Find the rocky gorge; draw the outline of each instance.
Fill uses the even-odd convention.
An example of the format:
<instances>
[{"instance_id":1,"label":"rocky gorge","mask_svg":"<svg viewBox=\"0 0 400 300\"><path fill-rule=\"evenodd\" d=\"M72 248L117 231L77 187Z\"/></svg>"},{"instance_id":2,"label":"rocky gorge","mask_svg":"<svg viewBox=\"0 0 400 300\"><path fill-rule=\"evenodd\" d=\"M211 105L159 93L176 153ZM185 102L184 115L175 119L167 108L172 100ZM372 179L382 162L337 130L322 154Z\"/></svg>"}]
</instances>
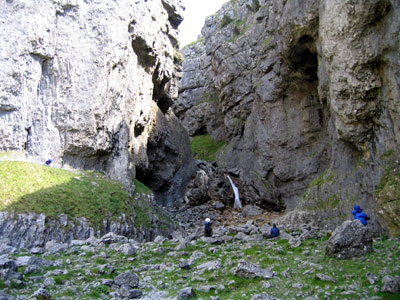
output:
<instances>
[{"instance_id":1,"label":"rocky gorge","mask_svg":"<svg viewBox=\"0 0 400 300\"><path fill-rule=\"evenodd\" d=\"M187 202L221 200L221 186L230 187L225 176L230 175L238 187L244 203L256 205L268 210L288 212L281 223L308 223L333 229L351 216L350 212L355 204L360 204L371 218L370 222L378 234L389 231L398 235L399 193L399 77L399 1L302 1L234 0L228 2L216 13L206 19L200 39L181 50L185 56L184 69L178 99L172 107L192 138L210 136L215 140L224 142L225 146L218 152L216 160L217 167L203 168L210 179L210 190L202 196L189 193ZM225 201L233 204L232 193Z\"/></svg>"},{"instance_id":2,"label":"rocky gorge","mask_svg":"<svg viewBox=\"0 0 400 300\"><path fill-rule=\"evenodd\" d=\"M199 40L181 49L177 37L184 7L181 0L111 1L55 0L6 0L0 4L0 186L3 190L0 199L0 300L42 299L253 299L389 299L399 293L400 173L399 141L400 57L400 3L396 0L345 1L339 0L231 0L206 20ZM25 212L24 201L37 202L62 212L55 216L36 211ZM370 218L366 227L352 220L351 209L359 203ZM205 216L212 219L214 231L213 238L203 237L202 228ZM84 207L91 216L83 217L78 212L94 198L111 207ZM282 230L280 239L267 239L273 221ZM233 186L238 188L243 209L235 209ZM198 155L196 145L207 146L204 157ZM13 204L19 204L23 213L15 213ZM50 167L42 165L48 159L52 160Z\"/></svg>"}]
</instances>

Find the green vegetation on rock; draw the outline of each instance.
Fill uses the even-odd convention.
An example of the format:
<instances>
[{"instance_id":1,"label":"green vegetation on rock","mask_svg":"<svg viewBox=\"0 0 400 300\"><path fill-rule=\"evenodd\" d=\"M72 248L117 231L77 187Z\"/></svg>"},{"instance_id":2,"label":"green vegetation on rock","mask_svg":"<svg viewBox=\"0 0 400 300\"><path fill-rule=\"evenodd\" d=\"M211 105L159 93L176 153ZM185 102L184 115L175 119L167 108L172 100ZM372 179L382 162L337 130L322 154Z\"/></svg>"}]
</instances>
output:
<instances>
[{"instance_id":1,"label":"green vegetation on rock","mask_svg":"<svg viewBox=\"0 0 400 300\"><path fill-rule=\"evenodd\" d=\"M226 15L224 15L221 21L221 23L220 27L223 28L225 27L234 21L230 16Z\"/></svg>"},{"instance_id":2,"label":"green vegetation on rock","mask_svg":"<svg viewBox=\"0 0 400 300\"><path fill-rule=\"evenodd\" d=\"M197 106L203 103L219 102L218 94L214 92L209 92L211 93L203 93L201 96L201 100L198 102L197 102L195 106Z\"/></svg>"},{"instance_id":3,"label":"green vegetation on rock","mask_svg":"<svg viewBox=\"0 0 400 300\"><path fill-rule=\"evenodd\" d=\"M139 181L140 180L135 179L134 182L135 188L135 192L141 194L151 195L152 193L152 191L146 185Z\"/></svg>"},{"instance_id":4,"label":"green vegetation on rock","mask_svg":"<svg viewBox=\"0 0 400 300\"><path fill-rule=\"evenodd\" d=\"M74 172L32 163L11 161L1 161L0 166L0 188L2 192L0 196L0 210L16 213L42 213L49 217L57 218L60 214L64 214L71 218L85 217L93 227L99 228L105 218L115 220L123 214L137 226L151 227L151 214L157 215L158 219L171 224L171 220L155 205L152 205L145 195L151 195L152 191L138 180L133 180L137 191L134 200L129 193L121 183L111 180L99 172L85 171Z\"/></svg>"},{"instance_id":5,"label":"green vegetation on rock","mask_svg":"<svg viewBox=\"0 0 400 300\"><path fill-rule=\"evenodd\" d=\"M393 161L386 169L381 179L380 185L378 186L376 194L379 210L378 210L381 215L387 224L391 235L396 236L400 236L400 168L398 164Z\"/></svg>"},{"instance_id":6,"label":"green vegetation on rock","mask_svg":"<svg viewBox=\"0 0 400 300\"><path fill-rule=\"evenodd\" d=\"M111 217L117 217L123 212L129 212L132 204L132 198L128 192L121 183L111 180L107 178L99 172L86 172L82 171L78 173L60 169L52 168L43 165L24 162L8 161L4 161L0 163L0 188L2 192L0 195L0 210L5 210L17 213L27 213L31 212L42 213L49 217L56 217L60 214L65 214L72 218L81 217L85 217L95 226L100 224L104 218Z\"/></svg>"},{"instance_id":7,"label":"green vegetation on rock","mask_svg":"<svg viewBox=\"0 0 400 300\"><path fill-rule=\"evenodd\" d=\"M216 159L216 155L221 148L225 145L225 141L215 141L210 135L206 134L205 135L201 135L193 137L191 141L191 149L194 155L195 159L198 159L210 161L215 161Z\"/></svg>"},{"instance_id":8,"label":"green vegetation on rock","mask_svg":"<svg viewBox=\"0 0 400 300\"><path fill-rule=\"evenodd\" d=\"M180 64L182 64L184 61L184 56L179 50L175 49L174 50L174 62Z\"/></svg>"},{"instance_id":9,"label":"green vegetation on rock","mask_svg":"<svg viewBox=\"0 0 400 300\"><path fill-rule=\"evenodd\" d=\"M338 207L340 203L342 191L335 188L336 183L337 179L337 172L329 168L317 177L312 181L307 189L303 194L301 203L304 208L312 210L321 210L325 211L334 209Z\"/></svg>"},{"instance_id":10,"label":"green vegetation on rock","mask_svg":"<svg viewBox=\"0 0 400 300\"><path fill-rule=\"evenodd\" d=\"M182 50L186 48L197 44L197 43L204 42L204 37L201 37L201 38L188 44L183 47L182 46Z\"/></svg>"}]
</instances>

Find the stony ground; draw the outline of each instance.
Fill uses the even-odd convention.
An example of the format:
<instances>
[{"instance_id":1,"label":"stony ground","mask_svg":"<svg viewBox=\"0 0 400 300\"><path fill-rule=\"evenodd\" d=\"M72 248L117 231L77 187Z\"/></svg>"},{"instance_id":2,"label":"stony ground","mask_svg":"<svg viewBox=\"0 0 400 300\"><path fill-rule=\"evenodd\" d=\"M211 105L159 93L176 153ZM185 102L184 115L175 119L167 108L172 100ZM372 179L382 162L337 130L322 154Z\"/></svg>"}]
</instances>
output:
<instances>
[{"instance_id":1,"label":"stony ground","mask_svg":"<svg viewBox=\"0 0 400 300\"><path fill-rule=\"evenodd\" d=\"M254 221L249 221L245 224L214 228L214 236L210 238L202 237L201 227L188 235L183 235L177 232L173 235L173 239L157 238L155 242L139 243L111 234L99 239L92 239L85 241L74 241L68 245L48 243L46 247L24 250L9 249L12 253L0 255L0 299L18 300L27 299L53 299L127 299L138 298L147 300L156 299L302 299L399 299L399 294L382 293L385 276L400 276L400 240L380 238L374 240L373 252L363 257L346 260L325 257L325 245L330 232L307 227L296 229L285 228L280 239L266 239L265 234L269 229L268 225L258 226Z\"/></svg>"}]
</instances>

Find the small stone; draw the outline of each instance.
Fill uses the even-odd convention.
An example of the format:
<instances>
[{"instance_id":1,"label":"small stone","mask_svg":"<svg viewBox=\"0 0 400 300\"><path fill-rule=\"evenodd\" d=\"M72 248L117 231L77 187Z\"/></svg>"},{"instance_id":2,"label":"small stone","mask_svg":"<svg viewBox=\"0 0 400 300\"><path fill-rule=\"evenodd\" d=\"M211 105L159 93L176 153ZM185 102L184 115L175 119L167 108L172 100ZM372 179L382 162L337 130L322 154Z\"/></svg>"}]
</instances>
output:
<instances>
[{"instance_id":1,"label":"small stone","mask_svg":"<svg viewBox=\"0 0 400 300\"><path fill-rule=\"evenodd\" d=\"M36 248L32 248L30 251L31 254L42 254L44 253L44 249L40 247L34 247Z\"/></svg>"},{"instance_id":2,"label":"small stone","mask_svg":"<svg viewBox=\"0 0 400 300\"><path fill-rule=\"evenodd\" d=\"M41 289L38 290L33 294L29 297L29 299L33 298L34 299L36 298L38 300L52 300L52 299L49 293L46 289L41 288Z\"/></svg>"},{"instance_id":3,"label":"small stone","mask_svg":"<svg viewBox=\"0 0 400 300\"><path fill-rule=\"evenodd\" d=\"M374 285L378 280L378 279L377 275L376 275L372 273L368 272L366 275L367 278L371 285Z\"/></svg>"},{"instance_id":4,"label":"small stone","mask_svg":"<svg viewBox=\"0 0 400 300\"><path fill-rule=\"evenodd\" d=\"M182 299L182 300L194 298L196 295L194 289L192 287L188 287L183 289L178 292L178 296L177 299Z\"/></svg>"},{"instance_id":5,"label":"small stone","mask_svg":"<svg viewBox=\"0 0 400 300\"><path fill-rule=\"evenodd\" d=\"M315 275L315 278L322 281L328 281L332 282L337 283L337 280L330 276L319 273Z\"/></svg>"},{"instance_id":6,"label":"small stone","mask_svg":"<svg viewBox=\"0 0 400 300\"><path fill-rule=\"evenodd\" d=\"M54 278L50 277L49 277L45 279L44 282L44 286L46 287L50 287L54 285L55 285L55 281Z\"/></svg>"},{"instance_id":7,"label":"small stone","mask_svg":"<svg viewBox=\"0 0 400 300\"><path fill-rule=\"evenodd\" d=\"M7 294L0 290L0 300L9 300L12 298L9 298L9 296Z\"/></svg>"},{"instance_id":8,"label":"small stone","mask_svg":"<svg viewBox=\"0 0 400 300\"><path fill-rule=\"evenodd\" d=\"M188 261L184 260L185 261L181 261L179 266L180 266L181 269L185 269L187 270L191 268L191 267Z\"/></svg>"}]
</instances>

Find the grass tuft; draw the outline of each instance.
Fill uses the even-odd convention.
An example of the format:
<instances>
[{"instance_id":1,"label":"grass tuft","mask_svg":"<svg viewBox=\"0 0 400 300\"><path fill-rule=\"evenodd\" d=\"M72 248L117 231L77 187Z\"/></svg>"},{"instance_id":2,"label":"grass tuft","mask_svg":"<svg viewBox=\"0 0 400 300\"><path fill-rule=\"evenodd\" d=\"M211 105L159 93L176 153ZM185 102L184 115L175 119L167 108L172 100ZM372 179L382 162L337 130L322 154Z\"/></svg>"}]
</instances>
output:
<instances>
[{"instance_id":1,"label":"grass tuft","mask_svg":"<svg viewBox=\"0 0 400 300\"><path fill-rule=\"evenodd\" d=\"M206 134L207 135L201 135L193 137L191 143L191 149L194 155L195 159L198 159L210 161L215 161L216 159L216 155L221 148L225 145L225 141L215 141L210 135Z\"/></svg>"}]
</instances>

